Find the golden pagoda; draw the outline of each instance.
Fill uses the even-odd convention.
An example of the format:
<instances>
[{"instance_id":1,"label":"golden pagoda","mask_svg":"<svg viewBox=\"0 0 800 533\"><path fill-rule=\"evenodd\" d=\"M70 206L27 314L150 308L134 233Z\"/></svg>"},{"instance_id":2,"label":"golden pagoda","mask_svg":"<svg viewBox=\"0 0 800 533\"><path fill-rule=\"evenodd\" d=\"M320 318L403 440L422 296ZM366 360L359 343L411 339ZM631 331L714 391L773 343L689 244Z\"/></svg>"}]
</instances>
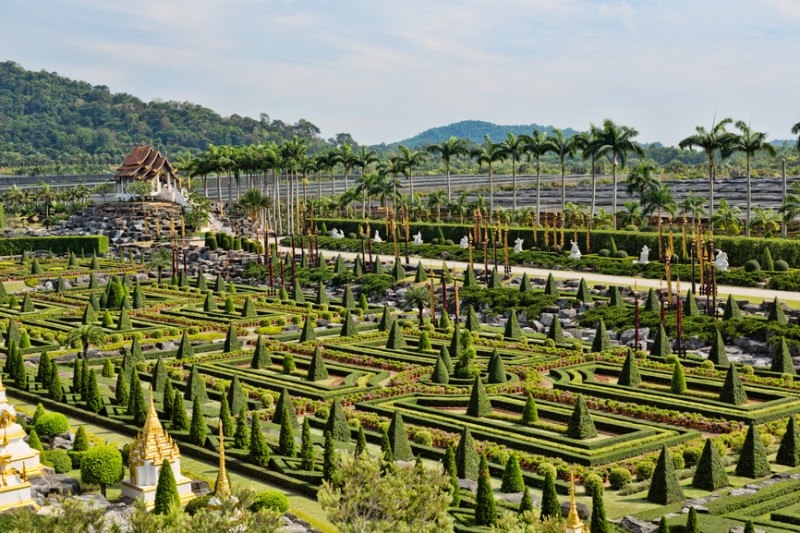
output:
<instances>
[{"instance_id":1,"label":"golden pagoda","mask_svg":"<svg viewBox=\"0 0 800 533\"><path fill-rule=\"evenodd\" d=\"M210 509L218 510L222 508L224 502L232 497L231 489L228 478L225 461L223 425L220 420L219 429L219 470L217 478L215 491L213 496L209 501L208 505Z\"/></svg>"},{"instance_id":2,"label":"golden pagoda","mask_svg":"<svg viewBox=\"0 0 800 533\"><path fill-rule=\"evenodd\" d=\"M138 433L130 449L129 464L129 479L122 481L122 496L132 499L143 498L149 508L153 507L160 469L165 463L172 468L182 506L194 497L191 487L191 480L181 474L180 461L180 452L177 445L163 428L158 418L153 399L152 387L149 396L149 410L144 426Z\"/></svg>"},{"instance_id":3,"label":"golden pagoda","mask_svg":"<svg viewBox=\"0 0 800 533\"><path fill-rule=\"evenodd\" d=\"M0 378L0 430L2 430L2 439L0 439L0 512L20 506L37 506L32 499L31 485L28 481L28 475L40 475L42 467L39 460L40 452L30 447L24 440L26 433L16 421L16 411L7 401L5 389Z\"/></svg>"},{"instance_id":4,"label":"golden pagoda","mask_svg":"<svg viewBox=\"0 0 800 533\"><path fill-rule=\"evenodd\" d=\"M570 478L571 483L570 500L570 507L567 518L565 528L565 533L584 533L584 525L579 516L576 505L574 479L572 472Z\"/></svg>"}]
</instances>

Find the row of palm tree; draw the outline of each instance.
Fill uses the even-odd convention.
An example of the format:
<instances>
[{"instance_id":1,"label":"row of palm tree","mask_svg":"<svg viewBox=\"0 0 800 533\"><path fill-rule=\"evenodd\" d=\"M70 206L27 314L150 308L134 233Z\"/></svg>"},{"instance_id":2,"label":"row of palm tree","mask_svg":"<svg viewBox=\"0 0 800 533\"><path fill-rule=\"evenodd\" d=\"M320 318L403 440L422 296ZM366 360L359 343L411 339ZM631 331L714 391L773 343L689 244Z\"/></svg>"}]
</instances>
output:
<instances>
[{"instance_id":1,"label":"row of palm tree","mask_svg":"<svg viewBox=\"0 0 800 533\"><path fill-rule=\"evenodd\" d=\"M112 189L111 184L103 183L91 187L81 183L63 190L54 188L44 181L39 181L36 188L20 188L14 183L0 195L5 211L15 220L19 218L29 218L37 215L49 223L52 215L67 215L87 205L92 195L98 194L107 195Z\"/></svg>"}]
</instances>

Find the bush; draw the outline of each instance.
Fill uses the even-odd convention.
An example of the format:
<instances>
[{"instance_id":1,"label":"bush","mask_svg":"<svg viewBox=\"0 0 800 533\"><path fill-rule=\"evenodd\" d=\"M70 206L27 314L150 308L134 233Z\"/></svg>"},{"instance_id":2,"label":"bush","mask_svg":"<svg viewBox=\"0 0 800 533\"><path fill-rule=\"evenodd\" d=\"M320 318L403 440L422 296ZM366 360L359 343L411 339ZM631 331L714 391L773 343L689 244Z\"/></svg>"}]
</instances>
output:
<instances>
[{"instance_id":1,"label":"bush","mask_svg":"<svg viewBox=\"0 0 800 533\"><path fill-rule=\"evenodd\" d=\"M642 461L636 464L635 470L637 481L643 481L648 480L652 477L655 467L654 463L648 460L649 461Z\"/></svg>"},{"instance_id":2,"label":"bush","mask_svg":"<svg viewBox=\"0 0 800 533\"><path fill-rule=\"evenodd\" d=\"M624 250L617 250L613 255L614 258L617 258L624 259L628 257L628 253Z\"/></svg>"},{"instance_id":3,"label":"bush","mask_svg":"<svg viewBox=\"0 0 800 533\"><path fill-rule=\"evenodd\" d=\"M789 270L789 266L787 262L783 260L778 260L774 262L774 270L777 272L786 272Z\"/></svg>"},{"instance_id":4,"label":"bush","mask_svg":"<svg viewBox=\"0 0 800 533\"><path fill-rule=\"evenodd\" d=\"M586 476L583 482L584 488L586 495L592 497L596 492L598 488L602 495L603 483L603 479L598 475L593 473Z\"/></svg>"},{"instance_id":5,"label":"bush","mask_svg":"<svg viewBox=\"0 0 800 533\"><path fill-rule=\"evenodd\" d=\"M193 516L199 510L208 508L208 504L213 494L207 494L205 495L194 498L188 502L184 509L184 510L189 516Z\"/></svg>"},{"instance_id":6,"label":"bush","mask_svg":"<svg viewBox=\"0 0 800 533\"><path fill-rule=\"evenodd\" d=\"M744 267L745 271L748 272L753 272L758 271L762 268L761 267L758 261L754 259L752 259L745 262Z\"/></svg>"},{"instance_id":7,"label":"bush","mask_svg":"<svg viewBox=\"0 0 800 533\"><path fill-rule=\"evenodd\" d=\"M417 444L428 446L432 446L433 442L433 436L431 432L426 430L419 430L414 434L413 441Z\"/></svg>"},{"instance_id":8,"label":"bush","mask_svg":"<svg viewBox=\"0 0 800 533\"><path fill-rule=\"evenodd\" d=\"M67 452L60 450L46 450L43 454L43 462L53 467L56 473L61 474L69 473L73 466L72 461Z\"/></svg>"},{"instance_id":9,"label":"bush","mask_svg":"<svg viewBox=\"0 0 800 533\"><path fill-rule=\"evenodd\" d=\"M263 509L267 509L281 513L285 513L289 507L286 495L276 490L265 490L257 494L254 503L250 506L250 511L257 512Z\"/></svg>"},{"instance_id":10,"label":"bush","mask_svg":"<svg viewBox=\"0 0 800 533\"><path fill-rule=\"evenodd\" d=\"M597 254L600 257L608 257L610 256L610 252L608 249L604 248L602 249L600 249Z\"/></svg>"},{"instance_id":11,"label":"bush","mask_svg":"<svg viewBox=\"0 0 800 533\"><path fill-rule=\"evenodd\" d=\"M69 425L67 417L60 413L49 413L49 412L40 416L37 420L35 426L37 434L41 437L48 438L65 433L69 429Z\"/></svg>"},{"instance_id":12,"label":"bush","mask_svg":"<svg viewBox=\"0 0 800 533\"><path fill-rule=\"evenodd\" d=\"M612 489L620 489L628 485L632 480L632 476L629 470L625 468L621 467L617 467L612 469L609 473L609 479L610 485Z\"/></svg>"},{"instance_id":13,"label":"bush","mask_svg":"<svg viewBox=\"0 0 800 533\"><path fill-rule=\"evenodd\" d=\"M684 449L682 453L683 455L684 463L686 467L691 467L695 466L698 462L702 454L702 449L698 447L690 447Z\"/></svg>"}]
</instances>

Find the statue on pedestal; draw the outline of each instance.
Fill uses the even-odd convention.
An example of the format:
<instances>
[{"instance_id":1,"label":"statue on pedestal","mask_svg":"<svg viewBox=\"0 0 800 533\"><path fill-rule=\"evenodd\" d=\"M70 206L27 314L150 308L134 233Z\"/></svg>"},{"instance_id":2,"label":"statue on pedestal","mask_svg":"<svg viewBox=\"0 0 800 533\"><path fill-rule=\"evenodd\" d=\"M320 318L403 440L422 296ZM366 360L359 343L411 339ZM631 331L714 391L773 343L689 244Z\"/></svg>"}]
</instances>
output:
<instances>
[{"instance_id":1,"label":"statue on pedestal","mask_svg":"<svg viewBox=\"0 0 800 533\"><path fill-rule=\"evenodd\" d=\"M373 240L374 243L379 243L383 242L383 241L379 234L379 230L377 229L376 228L375 233Z\"/></svg>"},{"instance_id":2,"label":"statue on pedestal","mask_svg":"<svg viewBox=\"0 0 800 533\"><path fill-rule=\"evenodd\" d=\"M468 236L464 235L461 239L459 245L461 249L468 249L469 247L469 241Z\"/></svg>"},{"instance_id":3,"label":"statue on pedestal","mask_svg":"<svg viewBox=\"0 0 800 533\"><path fill-rule=\"evenodd\" d=\"M523 251L523 245L524 241L522 238L518 237L515 241L514 249L514 253L519 253Z\"/></svg>"},{"instance_id":4,"label":"statue on pedestal","mask_svg":"<svg viewBox=\"0 0 800 533\"><path fill-rule=\"evenodd\" d=\"M413 240L412 244L416 245L420 245L424 244L422 239L421 232L419 232L413 236Z\"/></svg>"},{"instance_id":5,"label":"statue on pedestal","mask_svg":"<svg viewBox=\"0 0 800 533\"><path fill-rule=\"evenodd\" d=\"M714 262L716 270L722 272L727 271L729 264L728 258L727 254L723 251L717 248L716 253L716 257Z\"/></svg>"},{"instance_id":6,"label":"statue on pedestal","mask_svg":"<svg viewBox=\"0 0 800 533\"><path fill-rule=\"evenodd\" d=\"M582 255L579 248L577 243L573 240L571 240L571 251L568 257L572 259L580 259Z\"/></svg>"}]
</instances>

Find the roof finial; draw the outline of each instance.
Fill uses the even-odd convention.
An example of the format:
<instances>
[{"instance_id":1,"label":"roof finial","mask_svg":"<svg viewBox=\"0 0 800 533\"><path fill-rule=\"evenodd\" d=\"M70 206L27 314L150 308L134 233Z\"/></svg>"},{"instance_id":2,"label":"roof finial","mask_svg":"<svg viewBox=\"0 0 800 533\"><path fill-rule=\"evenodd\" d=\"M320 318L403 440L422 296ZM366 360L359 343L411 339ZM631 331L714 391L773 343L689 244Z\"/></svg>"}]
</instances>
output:
<instances>
[{"instance_id":1,"label":"roof finial","mask_svg":"<svg viewBox=\"0 0 800 533\"><path fill-rule=\"evenodd\" d=\"M221 500L231 495L231 490L228 479L225 462L224 441L224 434L222 421L220 419L219 428L219 470L214 497Z\"/></svg>"},{"instance_id":2,"label":"roof finial","mask_svg":"<svg viewBox=\"0 0 800 533\"><path fill-rule=\"evenodd\" d=\"M149 408L147 417L143 429L143 433L146 435L152 432L161 431L162 429L155 406L153 395L154 393L152 383L149 390Z\"/></svg>"},{"instance_id":3,"label":"roof finial","mask_svg":"<svg viewBox=\"0 0 800 533\"><path fill-rule=\"evenodd\" d=\"M576 508L575 493L574 476L572 472L570 472L570 507L565 527L565 531L568 533L583 533L583 523L580 518Z\"/></svg>"}]
</instances>

